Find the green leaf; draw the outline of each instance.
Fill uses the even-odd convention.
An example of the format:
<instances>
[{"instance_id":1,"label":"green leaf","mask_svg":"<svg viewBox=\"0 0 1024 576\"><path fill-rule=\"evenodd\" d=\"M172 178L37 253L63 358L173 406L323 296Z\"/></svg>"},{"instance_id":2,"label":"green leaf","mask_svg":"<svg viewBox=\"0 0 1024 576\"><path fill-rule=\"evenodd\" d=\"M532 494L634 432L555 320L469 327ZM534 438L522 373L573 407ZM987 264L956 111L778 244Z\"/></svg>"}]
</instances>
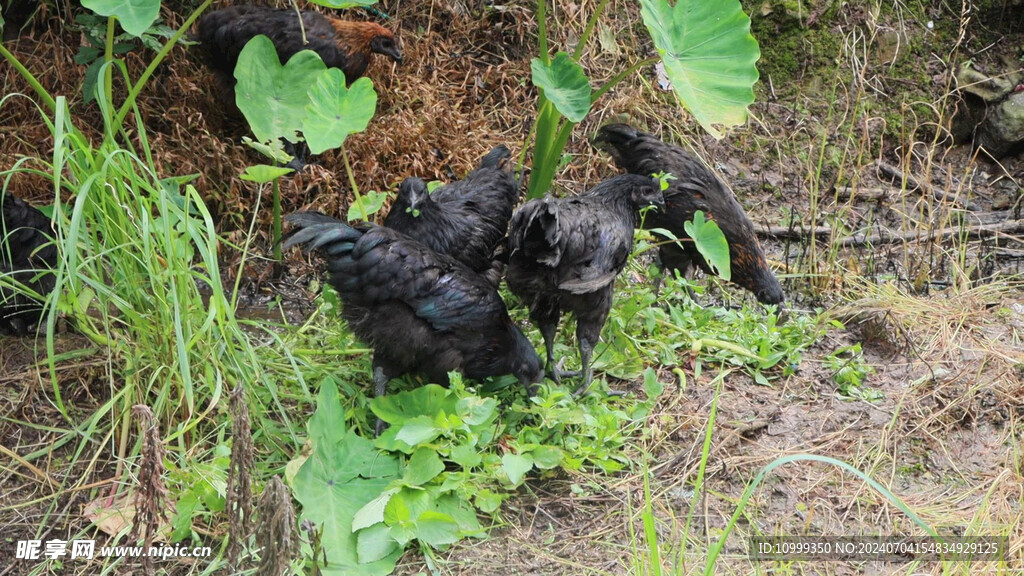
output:
<instances>
[{"instance_id":1,"label":"green leaf","mask_svg":"<svg viewBox=\"0 0 1024 576\"><path fill-rule=\"evenodd\" d=\"M457 404L457 412L466 424L472 426L476 426L487 423L497 417L498 412L497 408L499 403L493 398L482 398L475 396L460 398Z\"/></svg>"},{"instance_id":2,"label":"green leaf","mask_svg":"<svg viewBox=\"0 0 1024 576\"><path fill-rule=\"evenodd\" d=\"M517 455L510 452L502 456L502 467L506 473L512 485L517 486L521 483L526 473L532 469L533 465L533 459L526 455Z\"/></svg>"},{"instance_id":3,"label":"green leaf","mask_svg":"<svg viewBox=\"0 0 1024 576\"><path fill-rule=\"evenodd\" d=\"M356 221L364 221L377 212L382 208L384 202L387 198L387 194L382 192L370 191L355 199L348 208L347 219L349 222Z\"/></svg>"},{"instance_id":4,"label":"green leaf","mask_svg":"<svg viewBox=\"0 0 1024 576\"><path fill-rule=\"evenodd\" d=\"M437 499L435 506L435 510L442 511L450 516L458 525L462 535L476 535L483 536L484 532L478 520L475 512L468 502L452 494L447 494Z\"/></svg>"},{"instance_id":5,"label":"green leaf","mask_svg":"<svg viewBox=\"0 0 1024 576\"><path fill-rule=\"evenodd\" d=\"M541 89L544 95L562 115L572 122L578 123L584 119L589 112L591 105L591 87L582 67L566 53L559 51L546 66L538 57L531 60L532 80L534 85Z\"/></svg>"},{"instance_id":6,"label":"green leaf","mask_svg":"<svg viewBox=\"0 0 1024 576\"><path fill-rule=\"evenodd\" d=\"M392 457L375 450L369 441L360 437L347 428L344 411L338 399L337 386L332 378L322 381L317 403L317 410L309 422L310 437L314 445L312 453L299 470L294 479L294 495L303 507L300 521L308 521L323 527L321 543L327 557L331 559L331 574L352 574L383 575L391 572L401 552L397 547L383 557L366 565L359 562L358 535L353 533L354 515L383 493L389 484L398 478L398 461ZM367 552L380 550L378 542L366 542L365 547Z\"/></svg>"},{"instance_id":7,"label":"green leaf","mask_svg":"<svg viewBox=\"0 0 1024 576\"><path fill-rule=\"evenodd\" d=\"M406 391L373 398L370 404L373 413L382 420L392 425L404 423L408 420L424 415L432 417L440 412L455 413L457 400L447 388L434 384L429 384Z\"/></svg>"},{"instance_id":8,"label":"green leaf","mask_svg":"<svg viewBox=\"0 0 1024 576\"><path fill-rule=\"evenodd\" d=\"M723 136L717 126L727 127L741 125L747 121L747 108L754 100L753 86L758 78L756 63L760 56L758 44L750 33L750 19L743 11L738 0L678 0L674 7L665 0L640 0L642 16L662 60L666 72L679 99L706 131L718 139Z\"/></svg>"},{"instance_id":9,"label":"green leaf","mask_svg":"<svg viewBox=\"0 0 1024 576\"><path fill-rule=\"evenodd\" d=\"M259 183L267 183L295 171L291 168L259 164L259 165L248 166L240 176L241 180L251 181Z\"/></svg>"},{"instance_id":10,"label":"green leaf","mask_svg":"<svg viewBox=\"0 0 1024 576\"><path fill-rule=\"evenodd\" d=\"M392 495L399 491L396 489L390 489L385 491L362 507L354 516L352 530L359 530L384 521L384 510Z\"/></svg>"},{"instance_id":11,"label":"green leaf","mask_svg":"<svg viewBox=\"0 0 1024 576\"><path fill-rule=\"evenodd\" d=\"M503 496L502 495L489 490L482 490L475 493L473 498L475 506L481 511L488 514L492 514L498 510L503 500Z\"/></svg>"},{"instance_id":12,"label":"green leaf","mask_svg":"<svg viewBox=\"0 0 1024 576\"><path fill-rule=\"evenodd\" d=\"M717 271L717 275L725 280L730 280L731 275L729 249L727 240L716 222L712 220L706 220L703 212L698 210L694 214L694 221L684 223L684 230L693 239L697 249L711 267Z\"/></svg>"},{"instance_id":13,"label":"green leaf","mask_svg":"<svg viewBox=\"0 0 1024 576\"><path fill-rule=\"evenodd\" d=\"M357 80L348 88L344 74L340 69L332 68L321 74L309 91L309 102L306 106L302 124L303 134L312 154L320 154L328 149L341 147L348 135L364 131L376 110L377 98L372 81L365 77Z\"/></svg>"},{"instance_id":14,"label":"green leaf","mask_svg":"<svg viewBox=\"0 0 1024 576\"><path fill-rule=\"evenodd\" d=\"M416 538L434 547L455 543L460 537L461 530L459 524L448 514L432 510L427 510L416 519Z\"/></svg>"},{"instance_id":15,"label":"green leaf","mask_svg":"<svg viewBox=\"0 0 1024 576\"><path fill-rule=\"evenodd\" d=\"M101 58L92 62L86 71L83 81L82 90L84 103L90 103L96 101L97 97L97 88L99 84L99 72L104 62Z\"/></svg>"},{"instance_id":16,"label":"green leaf","mask_svg":"<svg viewBox=\"0 0 1024 576\"><path fill-rule=\"evenodd\" d=\"M452 448L449 456L451 460L464 468L471 468L479 465L483 458L474 446L466 444L459 444Z\"/></svg>"},{"instance_id":17,"label":"green leaf","mask_svg":"<svg viewBox=\"0 0 1024 576\"><path fill-rule=\"evenodd\" d=\"M302 126L310 89L327 67L315 52L304 50L297 53L282 67L271 39L259 34L249 41L240 53L234 72L237 83L235 88L236 102L257 139L262 142L283 138L295 142L299 140L297 132Z\"/></svg>"},{"instance_id":18,"label":"green leaf","mask_svg":"<svg viewBox=\"0 0 1024 576\"><path fill-rule=\"evenodd\" d=\"M529 451L534 463L538 469L551 469L561 464L564 456L563 451L555 446L543 445Z\"/></svg>"},{"instance_id":19,"label":"green leaf","mask_svg":"<svg viewBox=\"0 0 1024 576\"><path fill-rule=\"evenodd\" d=\"M82 5L100 15L108 17L115 16L123 29L133 36L141 36L153 23L159 14L160 0L83 0Z\"/></svg>"},{"instance_id":20,"label":"green leaf","mask_svg":"<svg viewBox=\"0 0 1024 576\"><path fill-rule=\"evenodd\" d=\"M403 479L407 485L416 486L422 486L443 472L445 468L443 463L435 450L425 447L421 447L414 452L407 465Z\"/></svg>"},{"instance_id":21,"label":"green leaf","mask_svg":"<svg viewBox=\"0 0 1024 576\"><path fill-rule=\"evenodd\" d=\"M648 402L653 402L659 397L660 397L664 390L664 385L658 378L656 371L653 368L649 367L645 369L643 376L643 386Z\"/></svg>"},{"instance_id":22,"label":"green leaf","mask_svg":"<svg viewBox=\"0 0 1024 576\"><path fill-rule=\"evenodd\" d=\"M372 563L383 559L392 554L400 551L399 543L390 535L390 530L385 524L378 524L359 531L357 535L357 556L359 565Z\"/></svg>"},{"instance_id":23,"label":"green leaf","mask_svg":"<svg viewBox=\"0 0 1024 576\"><path fill-rule=\"evenodd\" d=\"M255 141L247 136L242 136L243 143L280 165L284 165L290 162L294 158L283 150L283 142L278 138L271 139L264 143Z\"/></svg>"},{"instance_id":24,"label":"green leaf","mask_svg":"<svg viewBox=\"0 0 1024 576\"><path fill-rule=\"evenodd\" d=\"M429 416L420 416L409 421L400 427L396 435L396 439L411 446L416 446L422 443L431 441L440 435L442 431Z\"/></svg>"}]
</instances>

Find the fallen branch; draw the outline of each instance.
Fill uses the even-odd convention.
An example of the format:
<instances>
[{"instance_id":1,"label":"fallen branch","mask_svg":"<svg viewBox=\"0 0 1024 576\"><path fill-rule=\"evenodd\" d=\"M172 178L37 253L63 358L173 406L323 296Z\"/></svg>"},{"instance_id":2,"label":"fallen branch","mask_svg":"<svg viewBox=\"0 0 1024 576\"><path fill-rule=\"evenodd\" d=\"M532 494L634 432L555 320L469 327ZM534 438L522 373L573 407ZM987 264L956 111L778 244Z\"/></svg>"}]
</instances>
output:
<instances>
[{"instance_id":1,"label":"fallen branch","mask_svg":"<svg viewBox=\"0 0 1024 576\"><path fill-rule=\"evenodd\" d=\"M801 239L811 236L820 237L829 237L832 233L832 229L827 226L817 226L812 228L802 227L764 226L756 231L756 234L761 237L775 238L780 239Z\"/></svg>"},{"instance_id":2,"label":"fallen branch","mask_svg":"<svg viewBox=\"0 0 1024 576\"><path fill-rule=\"evenodd\" d=\"M967 210L978 210L981 208L975 204L959 198L957 194L950 194L918 180L917 178L905 173L898 168L889 164L882 162L876 163L878 173L880 177L886 177L895 182L900 182L905 183L907 189L920 191L923 194L929 195L940 201L947 201L957 205Z\"/></svg>"},{"instance_id":3,"label":"fallen branch","mask_svg":"<svg viewBox=\"0 0 1024 576\"><path fill-rule=\"evenodd\" d=\"M894 189L876 188L863 188L844 186L836 189L836 195L837 199L845 200L851 198L858 200L887 201L895 191Z\"/></svg>"},{"instance_id":4,"label":"fallen branch","mask_svg":"<svg viewBox=\"0 0 1024 576\"><path fill-rule=\"evenodd\" d=\"M905 243L911 241L927 241L938 240L943 241L955 236L961 235L973 240L1002 235L1024 233L1024 220L1009 220L1000 223L971 227L952 227L935 230L928 232L914 231L898 234L883 232L870 235L854 235L840 240L838 245L844 247L868 245Z\"/></svg>"},{"instance_id":5,"label":"fallen branch","mask_svg":"<svg viewBox=\"0 0 1024 576\"><path fill-rule=\"evenodd\" d=\"M840 239L838 245L844 247L867 245L901 243L912 241L946 240L954 236L965 235L969 239L979 239L1002 235L1024 233L1024 219L1020 220L1007 220L1002 222L964 227L949 227L928 232L912 231L901 233L882 232L869 235L863 232ZM819 226L811 228L794 228L775 226L756 229L757 236L781 239L801 239L813 236L820 238L829 238L834 231L828 226Z\"/></svg>"}]
</instances>

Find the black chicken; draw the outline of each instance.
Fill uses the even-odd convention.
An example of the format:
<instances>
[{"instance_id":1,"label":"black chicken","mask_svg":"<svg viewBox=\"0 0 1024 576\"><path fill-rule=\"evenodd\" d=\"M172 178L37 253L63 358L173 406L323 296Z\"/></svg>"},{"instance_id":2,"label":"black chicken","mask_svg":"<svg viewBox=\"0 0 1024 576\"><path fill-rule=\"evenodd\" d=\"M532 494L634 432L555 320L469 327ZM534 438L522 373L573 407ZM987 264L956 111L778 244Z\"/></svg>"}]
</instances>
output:
<instances>
[{"instance_id":1,"label":"black chicken","mask_svg":"<svg viewBox=\"0 0 1024 576\"><path fill-rule=\"evenodd\" d=\"M421 373L434 382L447 382L447 373L456 369L471 378L478 379L512 373L533 394L535 384L543 378L542 363L530 342L509 317L505 304L493 286L454 258L434 251L394 230L369 224L350 226L319 213L301 212L287 216L286 220L299 228L285 244L286 248L296 245L306 245L323 253L327 260L330 282L340 295L343 305L343 315L354 333L372 347L375 395L382 395L391 379L406 373Z\"/></svg>"},{"instance_id":2,"label":"black chicken","mask_svg":"<svg viewBox=\"0 0 1024 576\"><path fill-rule=\"evenodd\" d=\"M589 387L593 376L590 366L591 353L611 308L615 277L622 270L633 247L633 237L640 208L653 205L661 209L664 201L657 181L649 177L634 175L621 175L601 183L583 196L563 199L546 198L530 201L517 211L511 221L509 233L507 282L510 290L530 306L530 318L539 327L545 342L548 367L557 382L561 374L554 362L553 343L558 324L563 308L574 313L577 323L576 332L584 378L576 393L580 394Z\"/></svg>"},{"instance_id":3,"label":"black chicken","mask_svg":"<svg viewBox=\"0 0 1024 576\"><path fill-rule=\"evenodd\" d=\"M20 284L45 297L54 289L55 279L51 270L56 266L58 255L56 247L51 241L53 233L50 219L24 201L9 194L0 192L0 205L2 216L0 223L0 278L4 278L0 285L0 332L26 336L29 327L39 321L42 309L41 303L10 288L11 285Z\"/></svg>"},{"instance_id":4,"label":"black chicken","mask_svg":"<svg viewBox=\"0 0 1024 576\"><path fill-rule=\"evenodd\" d=\"M452 256L476 272L483 274L496 286L500 281L501 267L493 262L494 250L505 236L518 196L518 186L511 170L511 153L506 146L498 146L483 157L478 168L468 174L465 179L440 187L430 194L424 182L418 178L408 178L401 183L398 195L383 225L398 230L434 250Z\"/></svg>"},{"instance_id":5,"label":"black chicken","mask_svg":"<svg viewBox=\"0 0 1024 576\"><path fill-rule=\"evenodd\" d=\"M652 135L641 132L625 124L611 124L601 128L595 140L596 145L610 153L619 167L633 174L650 175L661 172L670 173L674 176L664 194L666 209L649 215L644 222L645 228L664 228L679 238L687 238L683 225L692 219L698 209L718 224L729 244L732 281L755 294L759 301L766 304L782 304L785 299L782 287L768 266L750 220L730 189L698 159L680 147L663 142ZM706 273L713 273L693 244L688 242L666 242L659 250L662 265L668 270L678 270L685 275L695 263Z\"/></svg>"},{"instance_id":6,"label":"black chicken","mask_svg":"<svg viewBox=\"0 0 1024 576\"><path fill-rule=\"evenodd\" d=\"M294 9L279 9L267 6L241 6L228 7L208 13L198 21L196 37L202 44L201 49L204 60L218 75L221 81L232 87L235 83L233 73L240 52L253 37L262 34L271 39L283 64L300 50L311 50L317 53L328 68L340 68L349 84L364 75L373 53L385 55L398 62L402 60L401 44L390 30L372 22L345 21L312 11L301 11L302 25Z\"/></svg>"}]
</instances>

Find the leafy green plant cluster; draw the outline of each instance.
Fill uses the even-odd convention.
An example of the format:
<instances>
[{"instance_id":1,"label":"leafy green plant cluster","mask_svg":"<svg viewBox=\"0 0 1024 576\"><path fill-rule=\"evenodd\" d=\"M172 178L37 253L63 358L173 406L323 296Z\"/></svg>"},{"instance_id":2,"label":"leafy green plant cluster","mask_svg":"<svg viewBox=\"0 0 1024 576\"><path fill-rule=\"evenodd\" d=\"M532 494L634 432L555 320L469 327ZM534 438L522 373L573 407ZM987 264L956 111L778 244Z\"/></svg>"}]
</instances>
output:
<instances>
[{"instance_id":1,"label":"leafy green plant cluster","mask_svg":"<svg viewBox=\"0 0 1024 576\"><path fill-rule=\"evenodd\" d=\"M343 407L333 377L321 381L316 414L308 421L312 451L288 468L295 471L291 480L297 498L303 505L302 519L322 527L321 546L332 563L327 572L358 569L360 574L389 574L402 550L413 541L436 550L464 538L486 535L476 513L497 514L501 503L522 485L531 471L576 470L586 467L612 473L630 463L624 452L629 437L641 423L663 388L651 370L644 379L648 400L613 406L603 399L590 397L577 401L567 391L553 388L525 402L517 391L510 403L502 408L497 400L465 386L458 374L452 373L450 388L430 384L371 400L372 412L390 425L376 440L370 441L353 432L352 413Z\"/></svg>"},{"instance_id":2,"label":"leafy green plant cluster","mask_svg":"<svg viewBox=\"0 0 1024 576\"><path fill-rule=\"evenodd\" d=\"M826 357L827 366L832 372L832 380L837 386L837 392L844 397L872 401L878 400L883 397L882 393L876 389L866 385L867 377L875 371L868 365L863 356L861 344L858 343L838 349Z\"/></svg>"},{"instance_id":3,"label":"leafy green plant cluster","mask_svg":"<svg viewBox=\"0 0 1024 576\"><path fill-rule=\"evenodd\" d=\"M772 379L789 375L800 362L802 352L822 336L827 328L817 317L806 315L794 315L782 324L775 314L765 314L761 307L732 309L696 306L687 293L699 289L685 280L675 277L668 277L658 296L646 286L623 281L617 291L616 304L611 313L600 343L594 351L594 367L620 378L636 378L644 365L655 364L672 367L689 357L698 373L702 365L735 366L744 370L759 384L769 385Z\"/></svg>"}]
</instances>

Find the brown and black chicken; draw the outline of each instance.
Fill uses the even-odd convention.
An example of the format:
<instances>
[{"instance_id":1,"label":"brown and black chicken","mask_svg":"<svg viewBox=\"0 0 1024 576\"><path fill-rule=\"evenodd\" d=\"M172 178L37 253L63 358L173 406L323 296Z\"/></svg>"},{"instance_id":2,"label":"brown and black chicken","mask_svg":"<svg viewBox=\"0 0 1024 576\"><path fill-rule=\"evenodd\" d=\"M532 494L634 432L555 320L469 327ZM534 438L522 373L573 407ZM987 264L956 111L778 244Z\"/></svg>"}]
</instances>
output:
<instances>
[{"instance_id":1,"label":"brown and black chicken","mask_svg":"<svg viewBox=\"0 0 1024 576\"><path fill-rule=\"evenodd\" d=\"M453 258L434 251L390 228L366 224L350 226L319 213L301 212L288 215L285 219L298 228L284 246L304 245L325 255L331 285L339 292L343 307L342 314L354 334L373 348L373 376L376 396L383 395L389 380L407 373L421 373L433 382L447 382L448 371L456 370L473 379L513 373L532 395L535 391L533 384L543 379L543 367L535 349L509 316L504 302L492 284Z\"/></svg>"},{"instance_id":2,"label":"brown and black chicken","mask_svg":"<svg viewBox=\"0 0 1024 576\"><path fill-rule=\"evenodd\" d=\"M19 284L44 297L54 289L55 279L52 270L57 264L58 254L56 246L52 242L53 231L50 219L25 201L0 191L0 279L0 332L22 336L27 334L29 327L38 322L42 311L41 303L25 294L9 287Z\"/></svg>"},{"instance_id":3,"label":"brown and black chicken","mask_svg":"<svg viewBox=\"0 0 1024 576\"><path fill-rule=\"evenodd\" d=\"M594 141L595 145L611 154L619 167L633 174L648 175L664 172L673 176L664 194L666 210L649 214L643 223L647 229L664 228L680 238L687 238L683 225L692 219L698 209L718 224L728 242L731 261L731 281L755 294L761 303L781 305L786 300L781 285L768 265L750 220L730 189L698 159L680 147L665 142L625 124L610 124L601 128ZM678 270L685 276L694 264L706 273L714 273L691 242L665 242L659 251L662 266L669 271Z\"/></svg>"},{"instance_id":4,"label":"brown and black chicken","mask_svg":"<svg viewBox=\"0 0 1024 576\"><path fill-rule=\"evenodd\" d=\"M337 68L343 71L349 84L364 75L373 54L382 54L398 62L402 60L401 46L393 32L376 23L341 20L312 11L301 11L301 26L298 13L291 9L281 9L265 6L232 6L205 14L197 24L196 39L201 42L201 53L206 64L216 72L220 81L233 88L235 81L233 74L240 52L251 39L260 34L265 35L273 42L282 63L286 62L300 50L311 50L317 53L328 68Z\"/></svg>"},{"instance_id":5,"label":"brown and black chicken","mask_svg":"<svg viewBox=\"0 0 1024 576\"><path fill-rule=\"evenodd\" d=\"M612 305L615 278L624 267L631 252L640 209L651 205L661 210L664 201L658 182L649 176L621 175L603 182L580 197L559 199L548 197L528 202L516 212L511 221L508 242L508 267L506 277L509 289L529 306L531 319L538 326L544 339L549 370L556 381L563 375L554 361L554 338L563 309L572 312L577 322L576 332L584 380L575 394L582 394L592 381L591 355Z\"/></svg>"},{"instance_id":6,"label":"brown and black chicken","mask_svg":"<svg viewBox=\"0 0 1024 576\"><path fill-rule=\"evenodd\" d=\"M484 275L494 285L499 284L502 266L494 261L494 252L506 234L518 196L517 182L512 173L511 151L503 145L495 148L482 158L479 167L468 174L465 179L441 186L429 194L426 185L420 178L408 178L401 183L398 195L384 222L385 226L398 230L434 250L452 256L476 272Z\"/></svg>"}]
</instances>

